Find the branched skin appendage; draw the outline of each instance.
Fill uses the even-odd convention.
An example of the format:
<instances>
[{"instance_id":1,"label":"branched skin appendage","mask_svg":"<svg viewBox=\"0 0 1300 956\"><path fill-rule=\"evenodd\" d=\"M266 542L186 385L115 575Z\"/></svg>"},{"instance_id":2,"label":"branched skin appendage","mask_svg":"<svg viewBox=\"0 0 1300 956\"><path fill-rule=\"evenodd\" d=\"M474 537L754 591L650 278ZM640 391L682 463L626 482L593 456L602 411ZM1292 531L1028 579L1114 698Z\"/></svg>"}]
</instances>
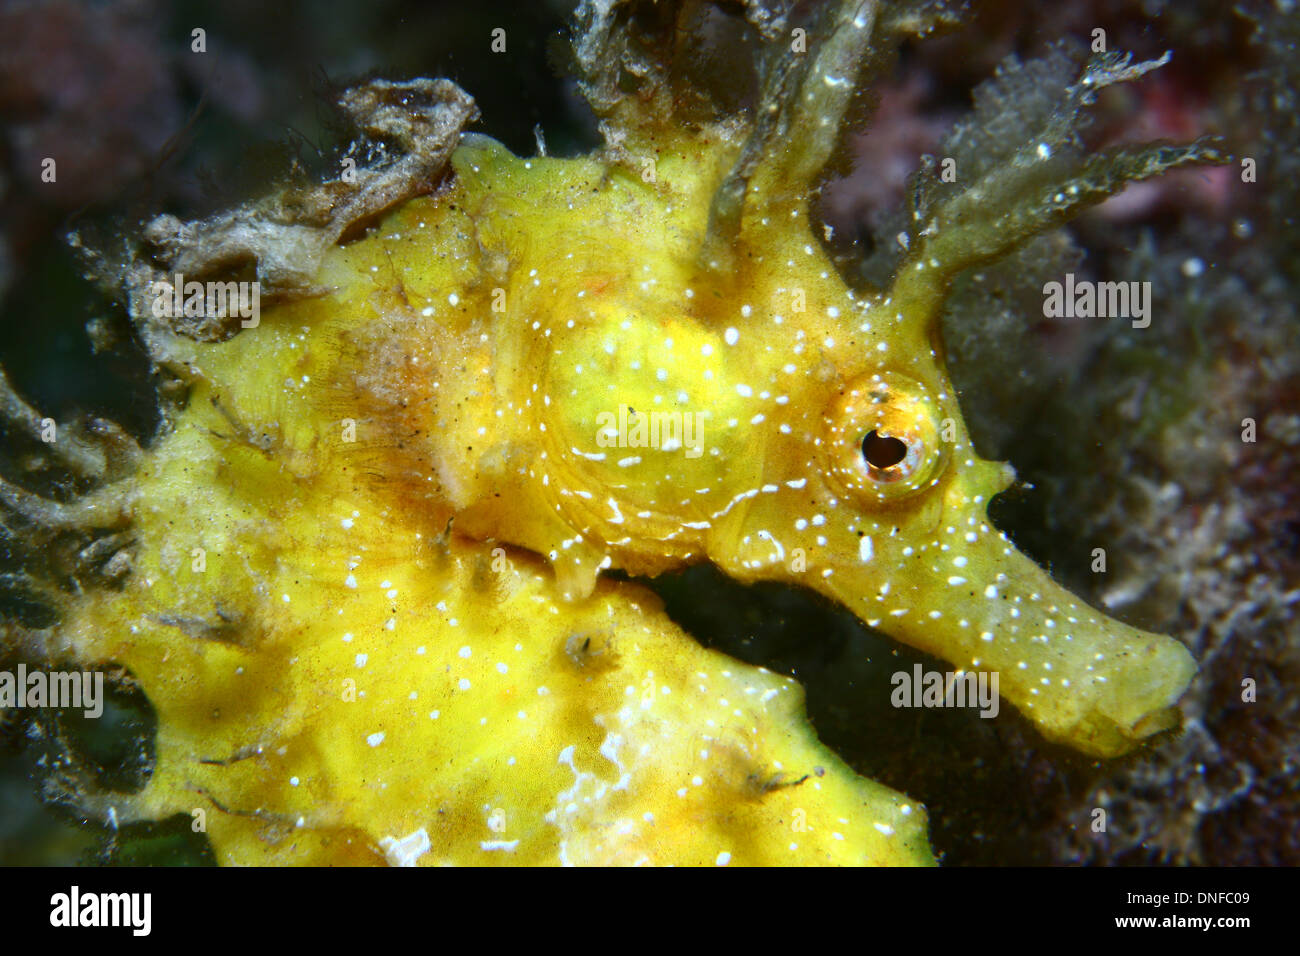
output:
<instances>
[{"instance_id":1,"label":"branched skin appendage","mask_svg":"<svg viewBox=\"0 0 1300 956\"><path fill-rule=\"evenodd\" d=\"M258 248L258 235L294 233L278 200L194 225L165 221L166 247L120 271L153 362L189 394L170 411L170 427L82 512L5 487L4 507L38 524L131 525L114 582L59 599L59 628L23 641L127 669L158 712L157 762L148 786L136 795L81 794L83 806L112 805L116 820L201 817L222 862L435 862L930 863L923 812L911 799L857 776L814 738L797 684L701 648L671 623L645 588L602 578L608 568L645 576L708 560L742 581L775 580L819 590L883 632L967 670L998 672L1000 691L1050 738L1097 756L1119 755L1179 722L1175 705L1195 666L1179 642L1116 622L1066 593L988 522L988 502L1012 482L1011 468L976 456L944 365L938 320L950 283L961 269L1000 256L1134 179L1221 156L1205 144L1080 156L1069 121L1099 86L1135 78L1152 66L1109 57L1088 64L1058 117L959 190L918 187L909 252L889 289L854 293L835 270L810 223L810 198L857 86L866 84L899 31L934 27L918 8L859 0L828 7L822 42L801 62L773 57L757 119L691 127L673 121L668 83L619 31L621 3L584 3L578 58L610 143L598 156L519 159L491 139L461 132L474 103L445 80L376 85L352 97L361 128L426 141L413 156L368 174L354 193L335 183L300 204L320 210L391 208L361 239L337 245L350 223L328 216L297 257L277 248L256 260L289 296L242 331L211 321L165 322L139 311L159 260L199 273ZM631 61L653 87L624 97L613 78Z\"/></svg>"}]
</instances>

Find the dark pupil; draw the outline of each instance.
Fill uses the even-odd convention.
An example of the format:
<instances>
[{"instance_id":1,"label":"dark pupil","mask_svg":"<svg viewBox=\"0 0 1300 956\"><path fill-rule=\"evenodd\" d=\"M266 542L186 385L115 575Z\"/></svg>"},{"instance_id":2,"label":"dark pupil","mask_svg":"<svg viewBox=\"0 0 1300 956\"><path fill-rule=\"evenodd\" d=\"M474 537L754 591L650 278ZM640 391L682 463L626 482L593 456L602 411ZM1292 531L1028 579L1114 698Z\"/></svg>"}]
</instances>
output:
<instances>
[{"instance_id":1,"label":"dark pupil","mask_svg":"<svg viewBox=\"0 0 1300 956\"><path fill-rule=\"evenodd\" d=\"M862 442L862 453L867 462L878 469L885 469L896 465L906 457L907 447L905 443L897 438L881 436L874 429L866 434Z\"/></svg>"}]
</instances>

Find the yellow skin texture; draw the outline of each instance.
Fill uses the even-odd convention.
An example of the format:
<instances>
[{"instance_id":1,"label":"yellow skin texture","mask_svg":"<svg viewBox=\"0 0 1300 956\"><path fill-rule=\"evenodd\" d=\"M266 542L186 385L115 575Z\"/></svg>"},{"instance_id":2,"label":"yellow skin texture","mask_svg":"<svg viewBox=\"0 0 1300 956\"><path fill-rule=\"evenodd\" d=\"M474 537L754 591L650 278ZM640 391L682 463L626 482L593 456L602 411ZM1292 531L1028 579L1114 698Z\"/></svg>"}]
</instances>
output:
<instances>
[{"instance_id":1,"label":"yellow skin texture","mask_svg":"<svg viewBox=\"0 0 1300 956\"><path fill-rule=\"evenodd\" d=\"M1100 756L1119 754L1177 721L1172 706L1195 667L1176 641L1125 626L1078 602L987 524L986 503L1010 481L1010 469L974 456L934 335L945 286L910 263L893 289L867 300L850 293L811 234L804 196L781 197L758 176L751 189L767 196L721 264L700 260L711 194L737 154L725 140L658 139L654 179L592 160L520 159L483 137L465 138L443 192L396 208L367 238L331 251L316 280L331 294L265 311L260 324L221 344L178 344L172 363L194 383L188 407L131 481L137 568L122 592L92 594L75 607L62 631L82 659L121 662L135 674L158 713L157 768L147 788L123 804L145 818L199 809L220 862L400 862L423 829L432 844L418 863L932 863L920 807L856 775L815 740L794 683L702 649L670 623L644 588L598 580L602 566L648 575L707 558L740 580L776 579L818 589L884 632L963 668L999 671L1001 692L1051 738ZM601 426L622 407L699 414L703 449L610 447ZM892 468L868 468L860 444L869 430L903 439L910 457Z\"/></svg>"}]
</instances>

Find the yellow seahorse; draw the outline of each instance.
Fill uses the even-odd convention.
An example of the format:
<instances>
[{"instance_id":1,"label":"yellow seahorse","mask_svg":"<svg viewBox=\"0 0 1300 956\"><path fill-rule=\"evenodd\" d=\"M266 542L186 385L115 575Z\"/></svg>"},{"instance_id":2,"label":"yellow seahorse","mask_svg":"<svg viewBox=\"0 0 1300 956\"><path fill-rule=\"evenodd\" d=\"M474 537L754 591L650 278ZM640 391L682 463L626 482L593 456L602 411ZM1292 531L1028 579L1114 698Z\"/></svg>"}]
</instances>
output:
<instances>
[{"instance_id":1,"label":"yellow seahorse","mask_svg":"<svg viewBox=\"0 0 1300 956\"><path fill-rule=\"evenodd\" d=\"M976 456L944 365L937 320L950 282L960 270L1000 255L1133 179L1217 155L1207 147L1133 148L1064 164L1048 144L1027 143L1023 157L918 207L906 257L889 289L854 293L816 239L809 199L871 52L893 36L874 2L845 2L830 12L819 45L770 72L756 122L690 126L671 122L671 88L618 97L593 45L615 27L601 19L579 38L589 96L606 123L611 148L587 159L519 158L485 136L461 135L437 192L393 206L360 239L326 247L302 269L313 293L269 308L254 326L204 341L145 318L154 359L189 387L188 399L133 473L81 502L82 514L122 516L136 539L126 581L66 599L47 651L127 667L157 712L156 767L142 792L81 796L119 821L189 814L223 862L560 863L930 863L924 811L912 800L857 776L818 742L804 719L797 684L698 647L639 585L601 579L606 568L645 576L707 560L742 581L777 580L816 589L891 636L971 671L998 673L1001 693L1051 738L1100 757L1119 754L1179 722L1175 705L1195 666L1179 642L1113 621L1065 592L988 522L987 503L1013 480L1010 467ZM1087 66L1078 93L1142 72L1112 57ZM428 87L368 86L385 108ZM185 252L215 240L198 229Z\"/></svg>"}]
</instances>

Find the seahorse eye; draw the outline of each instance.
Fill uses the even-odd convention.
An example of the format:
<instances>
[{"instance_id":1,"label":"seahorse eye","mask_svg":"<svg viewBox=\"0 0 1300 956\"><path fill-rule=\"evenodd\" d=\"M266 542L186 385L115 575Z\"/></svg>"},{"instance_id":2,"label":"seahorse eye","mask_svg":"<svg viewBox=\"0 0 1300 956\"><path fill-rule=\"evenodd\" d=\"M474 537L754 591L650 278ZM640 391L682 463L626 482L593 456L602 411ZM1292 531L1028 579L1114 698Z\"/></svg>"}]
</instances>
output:
<instances>
[{"instance_id":1,"label":"seahorse eye","mask_svg":"<svg viewBox=\"0 0 1300 956\"><path fill-rule=\"evenodd\" d=\"M920 383L905 376L881 372L848 384L834 399L823 417L827 428L822 447L829 472L845 492L870 502L901 499L934 483L946 456L939 429L942 418L940 402Z\"/></svg>"},{"instance_id":2,"label":"seahorse eye","mask_svg":"<svg viewBox=\"0 0 1300 956\"><path fill-rule=\"evenodd\" d=\"M878 429L873 429L864 436L862 443L862 453L869 466L881 470L887 470L903 461L908 453L908 445L900 439L882 434Z\"/></svg>"}]
</instances>

